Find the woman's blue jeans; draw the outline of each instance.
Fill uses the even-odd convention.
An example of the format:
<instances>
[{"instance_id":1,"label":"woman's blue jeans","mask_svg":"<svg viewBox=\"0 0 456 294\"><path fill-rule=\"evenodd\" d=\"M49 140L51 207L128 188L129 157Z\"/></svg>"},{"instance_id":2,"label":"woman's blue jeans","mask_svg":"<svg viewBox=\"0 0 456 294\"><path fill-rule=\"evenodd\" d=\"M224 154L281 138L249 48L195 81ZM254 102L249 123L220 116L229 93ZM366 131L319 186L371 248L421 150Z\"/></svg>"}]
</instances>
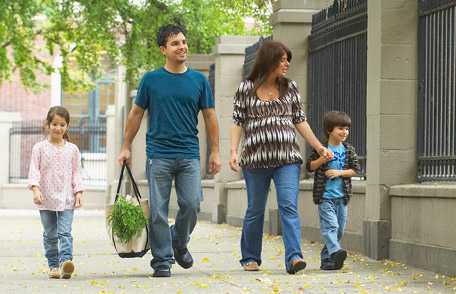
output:
<instances>
[{"instance_id":1,"label":"woman's blue jeans","mask_svg":"<svg viewBox=\"0 0 456 294\"><path fill-rule=\"evenodd\" d=\"M271 180L273 180L277 191L277 199L282 230L283 240L285 248L285 263L287 270L292 260L302 258L302 254L300 245L301 235L301 230L297 204L299 192L300 164L291 164L275 168L253 169L244 168L243 172L247 187L248 205L244 220L241 241L241 252L242 254L241 265L251 261L256 261L260 266L261 262L262 240L265 208Z\"/></svg>"},{"instance_id":2,"label":"woman's blue jeans","mask_svg":"<svg viewBox=\"0 0 456 294\"><path fill-rule=\"evenodd\" d=\"M74 210L70 209L69 210L59 211L40 210L40 216L44 231L43 234L43 240L45 255L48 261L48 266L51 268L56 268L65 261L73 259L73 239L71 234L73 217Z\"/></svg>"}]
</instances>

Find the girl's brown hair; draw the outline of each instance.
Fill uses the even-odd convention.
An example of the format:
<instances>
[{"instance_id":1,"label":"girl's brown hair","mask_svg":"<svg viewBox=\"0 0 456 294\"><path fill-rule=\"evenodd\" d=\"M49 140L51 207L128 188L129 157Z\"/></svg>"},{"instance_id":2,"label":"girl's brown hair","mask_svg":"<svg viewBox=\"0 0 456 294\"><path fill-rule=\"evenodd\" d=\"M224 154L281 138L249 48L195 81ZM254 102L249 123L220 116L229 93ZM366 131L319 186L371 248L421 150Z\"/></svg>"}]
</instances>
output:
<instances>
[{"instance_id":1,"label":"girl's brown hair","mask_svg":"<svg viewBox=\"0 0 456 294\"><path fill-rule=\"evenodd\" d=\"M267 40L269 41L264 41L260 48L257 52L254 65L250 75L246 78L254 83L253 92L252 94L256 93L257 89L265 82L269 74L275 70L280 63L283 56L286 54L288 62L290 62L292 58L292 54L289 48L282 43L277 41L271 41ZM281 77L277 80L279 87L279 95L282 97L287 93L289 85L289 81L286 77Z\"/></svg>"},{"instance_id":2,"label":"girl's brown hair","mask_svg":"<svg viewBox=\"0 0 456 294\"><path fill-rule=\"evenodd\" d=\"M46 117L45 124L45 128L48 129L51 123L55 116L56 115L57 115L65 119L66 122L68 127L66 132L64 133L63 138L69 142L70 140L69 136L68 131L70 120L70 115L67 109L61 106L54 106L49 109L49 110Z\"/></svg>"}]
</instances>

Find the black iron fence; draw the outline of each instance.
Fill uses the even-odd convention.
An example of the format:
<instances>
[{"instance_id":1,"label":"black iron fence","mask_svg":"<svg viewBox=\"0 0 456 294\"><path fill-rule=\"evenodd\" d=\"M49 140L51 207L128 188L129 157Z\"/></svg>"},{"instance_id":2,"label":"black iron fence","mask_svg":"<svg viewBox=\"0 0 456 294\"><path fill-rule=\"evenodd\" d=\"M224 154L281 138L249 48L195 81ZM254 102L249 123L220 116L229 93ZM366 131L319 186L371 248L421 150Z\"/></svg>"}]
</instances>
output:
<instances>
[{"instance_id":1,"label":"black iron fence","mask_svg":"<svg viewBox=\"0 0 456 294\"><path fill-rule=\"evenodd\" d=\"M69 133L70 141L79 147L81 154L81 161L84 183L87 185L106 185L106 123L105 118L100 118L96 124L86 124L82 123L78 126L70 127ZM42 121L25 121L13 123L9 133L9 183L20 183L25 181L28 177L32 149L34 144L46 138L45 137Z\"/></svg>"},{"instance_id":2,"label":"black iron fence","mask_svg":"<svg viewBox=\"0 0 456 294\"><path fill-rule=\"evenodd\" d=\"M329 7L312 16L312 29L309 38L308 85L308 119L315 133L324 139L323 124L322 118L325 112L333 110L343 111L350 115L352 122L351 132L349 140L355 147L359 157L363 174L365 177L366 157L366 96L367 74L367 0L337 0Z\"/></svg>"},{"instance_id":3,"label":"black iron fence","mask_svg":"<svg viewBox=\"0 0 456 294\"><path fill-rule=\"evenodd\" d=\"M255 62L256 54L257 51L261 46L263 42L268 40L272 40L272 36L267 36L269 37L260 37L258 41L252 45L245 48L245 55L243 69L243 79L246 79L247 77L250 73L253 68L254 62Z\"/></svg>"},{"instance_id":4,"label":"black iron fence","mask_svg":"<svg viewBox=\"0 0 456 294\"><path fill-rule=\"evenodd\" d=\"M208 79L210 84L213 96L215 97L215 65L216 67L215 63L214 63L209 66Z\"/></svg>"},{"instance_id":5,"label":"black iron fence","mask_svg":"<svg viewBox=\"0 0 456 294\"><path fill-rule=\"evenodd\" d=\"M417 146L418 173L417 178L418 182L429 181L456 180L456 49L455 45L456 21L456 0L420 0L419 5L419 88L418 111Z\"/></svg>"}]
</instances>

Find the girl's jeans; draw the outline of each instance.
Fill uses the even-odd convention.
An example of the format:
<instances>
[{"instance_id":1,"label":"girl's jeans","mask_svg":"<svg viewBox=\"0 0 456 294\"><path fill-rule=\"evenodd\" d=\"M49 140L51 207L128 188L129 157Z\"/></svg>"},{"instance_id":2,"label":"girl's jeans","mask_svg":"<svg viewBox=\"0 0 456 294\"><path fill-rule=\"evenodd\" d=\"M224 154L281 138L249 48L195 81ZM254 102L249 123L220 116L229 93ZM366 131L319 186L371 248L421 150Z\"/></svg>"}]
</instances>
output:
<instances>
[{"instance_id":1,"label":"girl's jeans","mask_svg":"<svg viewBox=\"0 0 456 294\"><path fill-rule=\"evenodd\" d=\"M277 193L277 199L285 249L285 264L288 269L293 259L302 258L302 254L300 245L301 231L297 205L299 190L300 164L288 164L276 168L252 169L244 168L243 172L247 187L248 205L244 220L241 241L241 251L242 255L241 264L245 264L251 261L256 261L260 266L261 260L262 242L264 215L271 178L274 182Z\"/></svg>"},{"instance_id":2,"label":"girl's jeans","mask_svg":"<svg viewBox=\"0 0 456 294\"><path fill-rule=\"evenodd\" d=\"M43 241L45 253L50 268L56 268L65 261L73 259L73 239L71 234L73 217L74 210L70 209L71 210L58 211L40 210L40 216L44 231L43 234Z\"/></svg>"}]
</instances>

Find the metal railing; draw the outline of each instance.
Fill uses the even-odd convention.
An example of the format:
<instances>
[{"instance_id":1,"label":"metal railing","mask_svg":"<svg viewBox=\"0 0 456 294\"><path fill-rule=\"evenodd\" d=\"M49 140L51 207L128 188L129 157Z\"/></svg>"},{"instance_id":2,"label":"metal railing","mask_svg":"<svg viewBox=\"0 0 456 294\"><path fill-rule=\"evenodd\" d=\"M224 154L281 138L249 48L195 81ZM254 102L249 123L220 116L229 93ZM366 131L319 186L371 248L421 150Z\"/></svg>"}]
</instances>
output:
<instances>
[{"instance_id":1,"label":"metal railing","mask_svg":"<svg viewBox=\"0 0 456 294\"><path fill-rule=\"evenodd\" d=\"M70 127L69 133L70 141L78 146L81 153L81 162L84 184L87 185L106 185L106 124L104 119L95 124L86 125L82 124L74 127ZM22 183L26 181L28 177L32 148L38 142L45 139L43 127L43 121L24 121L13 123L9 133L9 183Z\"/></svg>"},{"instance_id":2,"label":"metal railing","mask_svg":"<svg viewBox=\"0 0 456 294\"><path fill-rule=\"evenodd\" d=\"M313 130L324 139L323 122L323 116L325 112L333 110L344 111L351 117L352 121L349 140L355 147L360 161L363 177L365 177L366 159L366 97L367 75L367 0L336 0L331 6L313 15L311 34L309 38L308 83L308 118Z\"/></svg>"},{"instance_id":3,"label":"metal railing","mask_svg":"<svg viewBox=\"0 0 456 294\"><path fill-rule=\"evenodd\" d=\"M456 181L456 48L455 44L456 24L456 0L420 0L419 5L418 54L419 82L417 132L417 156L418 164L417 181Z\"/></svg>"}]
</instances>

